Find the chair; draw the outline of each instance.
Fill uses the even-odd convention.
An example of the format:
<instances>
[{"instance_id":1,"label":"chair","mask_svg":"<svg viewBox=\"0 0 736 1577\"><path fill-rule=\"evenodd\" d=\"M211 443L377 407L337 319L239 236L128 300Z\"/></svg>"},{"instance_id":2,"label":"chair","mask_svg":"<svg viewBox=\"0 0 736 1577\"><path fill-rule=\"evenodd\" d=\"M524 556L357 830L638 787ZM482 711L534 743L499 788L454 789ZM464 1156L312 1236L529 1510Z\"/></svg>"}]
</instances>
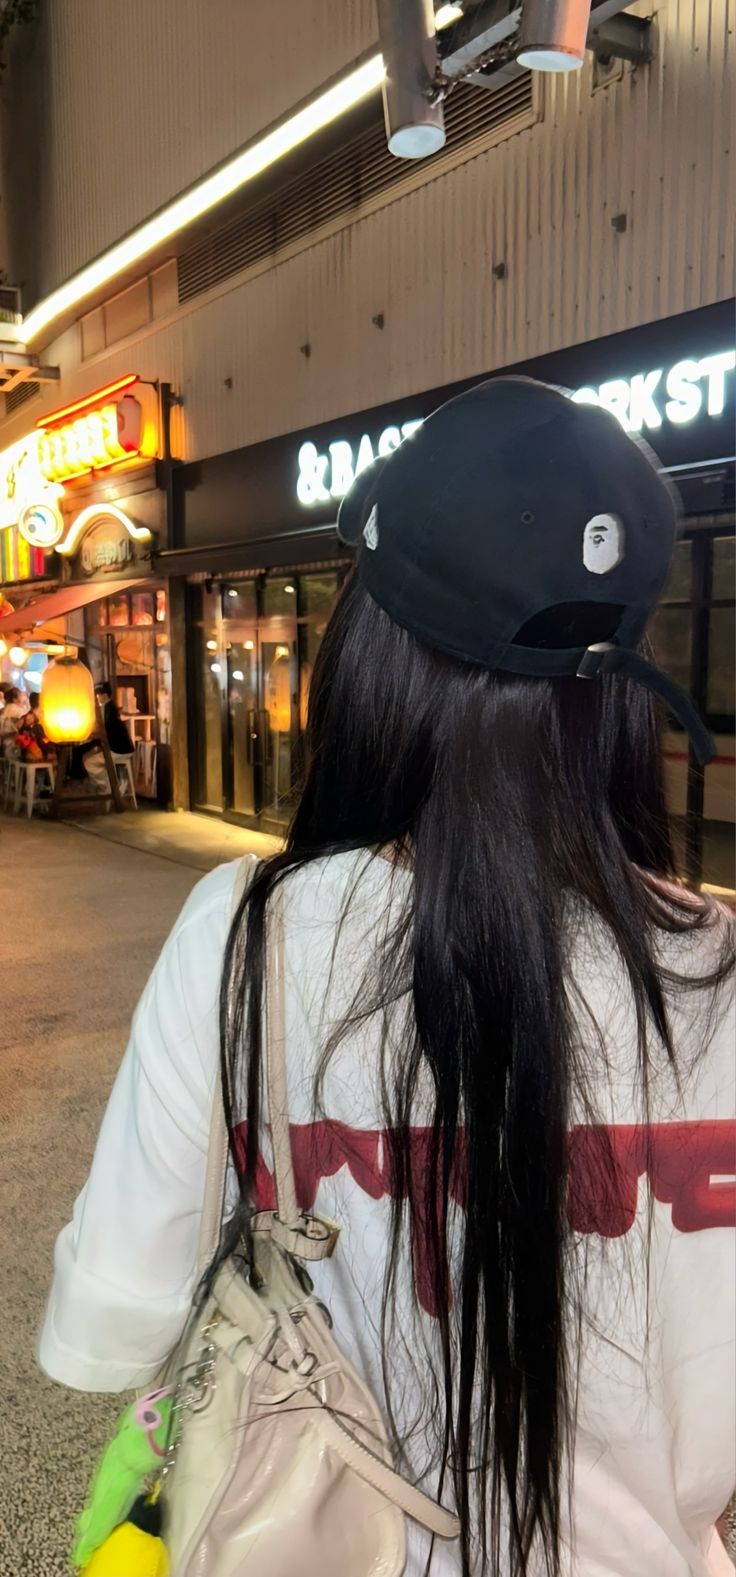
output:
<instances>
[{"instance_id":1,"label":"chair","mask_svg":"<svg viewBox=\"0 0 736 1577\"><path fill-rule=\"evenodd\" d=\"M14 811L18 813L25 797L27 817L31 818L37 798L37 783L39 777L46 777L49 789L53 792L55 781L55 763L46 761L29 762L17 761L12 764L14 768L13 776L15 793L14 802ZM38 787L40 791L40 781Z\"/></svg>"},{"instance_id":2,"label":"chair","mask_svg":"<svg viewBox=\"0 0 736 1577\"><path fill-rule=\"evenodd\" d=\"M133 767L133 755L129 753L119 753L111 752L112 760L122 791L123 800L131 798L134 810L138 808Z\"/></svg>"},{"instance_id":3,"label":"chair","mask_svg":"<svg viewBox=\"0 0 736 1577\"><path fill-rule=\"evenodd\" d=\"M157 747L155 742L151 740L138 740L136 744L136 776L141 792L148 797L156 799L156 775Z\"/></svg>"}]
</instances>

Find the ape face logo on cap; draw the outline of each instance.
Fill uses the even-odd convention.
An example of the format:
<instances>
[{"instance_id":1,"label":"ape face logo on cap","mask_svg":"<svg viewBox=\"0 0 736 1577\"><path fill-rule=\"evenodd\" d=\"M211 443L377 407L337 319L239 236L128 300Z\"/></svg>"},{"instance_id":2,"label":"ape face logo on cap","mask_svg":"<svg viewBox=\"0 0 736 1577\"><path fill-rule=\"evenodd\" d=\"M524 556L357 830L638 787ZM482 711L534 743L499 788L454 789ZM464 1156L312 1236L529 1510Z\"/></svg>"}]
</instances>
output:
<instances>
[{"instance_id":1,"label":"ape face logo on cap","mask_svg":"<svg viewBox=\"0 0 736 1577\"><path fill-rule=\"evenodd\" d=\"M620 518L612 514L600 514L591 518L585 526L583 538L583 562L585 567L591 574L602 575L609 573L622 562L624 555L624 526Z\"/></svg>"},{"instance_id":2,"label":"ape face logo on cap","mask_svg":"<svg viewBox=\"0 0 736 1577\"><path fill-rule=\"evenodd\" d=\"M379 539L378 524L378 515L377 506L374 505L369 515L363 530L363 536L367 547L373 551L377 548Z\"/></svg>"}]
</instances>

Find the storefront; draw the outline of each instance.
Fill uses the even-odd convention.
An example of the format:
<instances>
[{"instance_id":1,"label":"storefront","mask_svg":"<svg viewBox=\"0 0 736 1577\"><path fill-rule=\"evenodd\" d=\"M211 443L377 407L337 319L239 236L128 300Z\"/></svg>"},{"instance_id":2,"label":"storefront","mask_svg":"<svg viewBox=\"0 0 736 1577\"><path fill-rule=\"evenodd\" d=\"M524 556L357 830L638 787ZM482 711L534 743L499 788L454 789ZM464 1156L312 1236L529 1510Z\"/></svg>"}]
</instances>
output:
<instances>
[{"instance_id":1,"label":"storefront","mask_svg":"<svg viewBox=\"0 0 736 1577\"><path fill-rule=\"evenodd\" d=\"M328 616L349 565L336 537L336 509L356 474L375 456L395 449L435 406L467 385L459 384L182 468L177 477L176 548L157 557L158 568L187 579L190 795L192 806L274 831L287 824L300 763L310 674ZM507 369L546 379L574 391L576 399L601 403L652 444L680 489L685 517L670 584L652 631L664 663L693 694L717 736L718 756L703 776L690 760L682 733L667 733L669 791L683 841L682 866L720 886L733 888L732 839L734 812L734 521L733 478L735 365L732 302Z\"/></svg>"},{"instance_id":2,"label":"storefront","mask_svg":"<svg viewBox=\"0 0 736 1577\"><path fill-rule=\"evenodd\" d=\"M36 432L24 441L25 453L33 456L33 483L27 458L24 491L29 500L21 520L5 532L21 534L45 582L3 587L13 612L3 623L23 629L25 660L22 672L15 668L12 682L39 680L49 643L61 643L84 656L96 682L109 681L134 743L137 787L141 795L167 804L170 797L171 657L167 583L153 572L153 550L166 540L166 496L158 484L156 468L161 429L159 389L130 375L74 404L45 415ZM8 647L7 660L18 653L22 648ZM40 480L49 492L40 497Z\"/></svg>"}]
</instances>

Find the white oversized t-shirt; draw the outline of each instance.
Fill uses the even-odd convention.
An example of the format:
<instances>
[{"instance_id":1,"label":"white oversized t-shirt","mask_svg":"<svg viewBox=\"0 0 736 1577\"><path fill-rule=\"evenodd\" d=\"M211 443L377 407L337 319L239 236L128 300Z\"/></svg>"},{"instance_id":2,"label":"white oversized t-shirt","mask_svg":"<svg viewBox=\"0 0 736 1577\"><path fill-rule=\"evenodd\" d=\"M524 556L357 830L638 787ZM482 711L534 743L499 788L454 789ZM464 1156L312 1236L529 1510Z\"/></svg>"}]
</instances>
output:
<instances>
[{"instance_id":1,"label":"white oversized t-shirt","mask_svg":"<svg viewBox=\"0 0 736 1577\"><path fill-rule=\"evenodd\" d=\"M712 1529L736 1485L735 1291L736 1287L736 1105L732 987L722 992L707 1047L697 1059L708 1007L701 992L673 999L674 1034L682 1071L680 1094L668 1068L653 1072L649 1134L638 1115L635 1020L629 987L616 951L598 923L580 916L574 932L571 967L576 986L604 1032L604 1047L597 1043L581 1007L578 1036L590 1069L599 1120L618 1160L614 1193L600 1191L601 1128L575 1122L570 1135L570 1220L587 1269L574 1470L574 1540L564 1577L711 1577L734 1571ZM82 1390L119 1391L152 1382L183 1327L193 1290L211 1108L218 1058L218 996L238 863L214 870L195 887L158 960L133 1019L131 1037L103 1121L90 1176L56 1245L54 1281L39 1347L40 1364L53 1379ZM289 876L285 885L286 1018L292 1148L301 1201L342 1226L335 1258L313 1268L316 1292L332 1311L337 1337L381 1400L384 1394L379 1323L390 1209L378 1080L379 1028L370 1018L343 1041L328 1068L320 1114L314 1114L314 1076L330 1027L341 1019L411 875L378 858L349 854L327 858ZM403 1425L417 1424L407 1448L417 1475L423 1475L432 1451L422 1435L422 1350L410 1353L414 1328L432 1351L434 1287L419 1253L397 1289L400 1341L391 1356ZM664 941L666 963L692 974L706 974L718 952L723 916L695 939ZM460 1571L455 1548L436 1544L431 1572L447 1577ZM419 1577L427 1557L423 1536L412 1532L407 1573ZM652 1198L648 1298L643 1251ZM260 1203L270 1205L271 1177L263 1166ZM425 1131L417 1127L410 1138L419 1159Z\"/></svg>"}]
</instances>

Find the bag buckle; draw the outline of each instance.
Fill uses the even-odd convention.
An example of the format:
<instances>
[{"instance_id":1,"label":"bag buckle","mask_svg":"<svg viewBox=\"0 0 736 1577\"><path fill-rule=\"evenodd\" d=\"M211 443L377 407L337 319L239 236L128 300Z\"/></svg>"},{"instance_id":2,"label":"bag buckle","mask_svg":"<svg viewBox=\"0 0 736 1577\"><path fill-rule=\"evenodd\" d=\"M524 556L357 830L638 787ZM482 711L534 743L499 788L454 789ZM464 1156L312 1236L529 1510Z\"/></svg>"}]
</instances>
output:
<instances>
[{"instance_id":1,"label":"bag buckle","mask_svg":"<svg viewBox=\"0 0 736 1577\"><path fill-rule=\"evenodd\" d=\"M577 669L576 676L580 678L589 679L595 678L599 673L606 654L614 648L611 642L601 642L589 646L584 653Z\"/></svg>"}]
</instances>

